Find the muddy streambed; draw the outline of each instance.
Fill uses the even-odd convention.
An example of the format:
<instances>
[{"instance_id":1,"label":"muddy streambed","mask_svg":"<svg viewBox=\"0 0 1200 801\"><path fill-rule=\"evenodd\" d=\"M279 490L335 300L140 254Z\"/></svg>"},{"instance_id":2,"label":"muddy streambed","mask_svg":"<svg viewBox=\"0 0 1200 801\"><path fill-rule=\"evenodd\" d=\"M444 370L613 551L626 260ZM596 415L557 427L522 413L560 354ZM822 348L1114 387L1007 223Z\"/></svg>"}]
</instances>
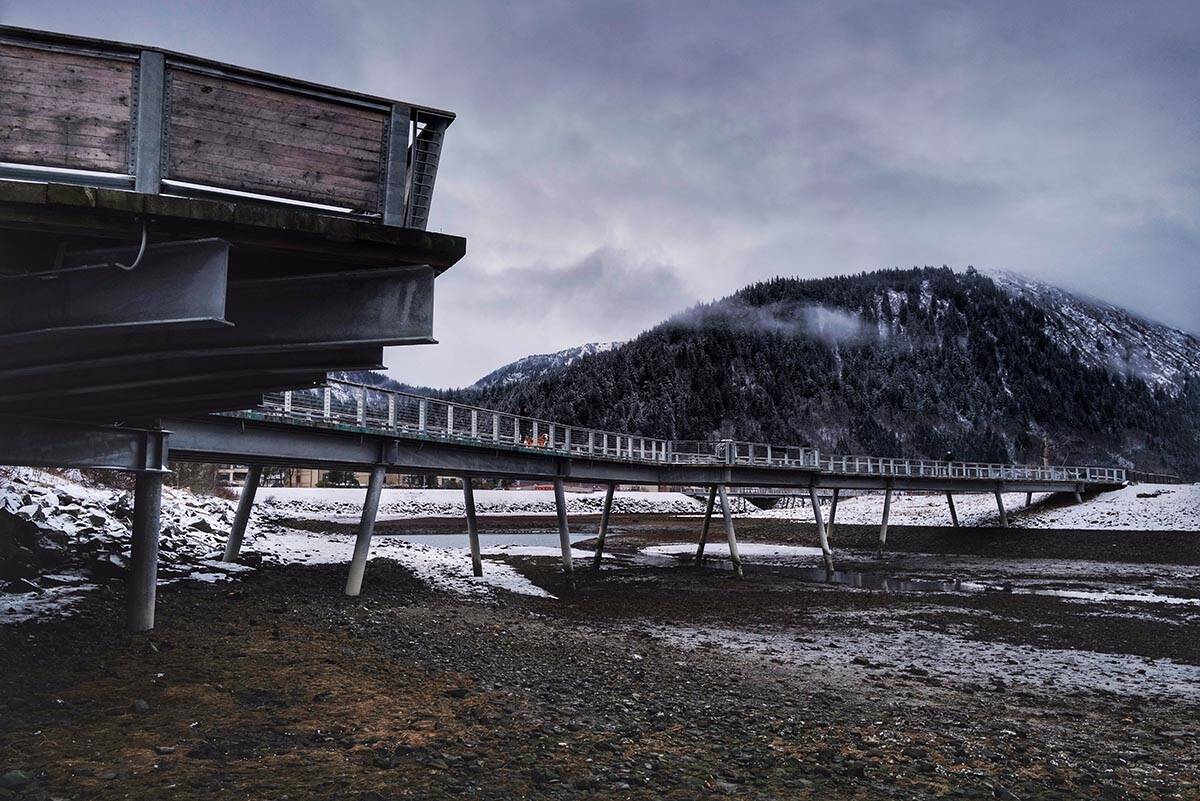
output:
<instances>
[{"instance_id":1,"label":"muddy streambed","mask_svg":"<svg viewBox=\"0 0 1200 801\"><path fill-rule=\"evenodd\" d=\"M73 617L0 627L0 774L16 770L21 784L0 790L0 798L273 798L372 801L408 798L754 798L1192 799L1200 797L1200 570L1196 534L892 529L884 559L874 559L875 529L840 525L833 535L838 572L824 573L811 527L779 520L737 520L747 577L739 582L730 573L719 526L711 533L704 567L689 561L701 521L693 517L622 516L614 520L602 570L590 568L596 517L572 518L575 579L563 577L553 518L481 517L486 572L507 571L541 593L510 591L517 581L484 586L467 596L454 590L471 581L462 521L382 521L379 542L407 538L415 551L381 546L358 599L343 597L344 563L267 565L218 584L182 581L160 588L159 628L150 635L126 635L119 628L123 586L117 581L89 597ZM276 521L295 535L336 542L335 556L353 542L353 522ZM432 585L420 570L454 571L456 584Z\"/></svg>"}]
</instances>

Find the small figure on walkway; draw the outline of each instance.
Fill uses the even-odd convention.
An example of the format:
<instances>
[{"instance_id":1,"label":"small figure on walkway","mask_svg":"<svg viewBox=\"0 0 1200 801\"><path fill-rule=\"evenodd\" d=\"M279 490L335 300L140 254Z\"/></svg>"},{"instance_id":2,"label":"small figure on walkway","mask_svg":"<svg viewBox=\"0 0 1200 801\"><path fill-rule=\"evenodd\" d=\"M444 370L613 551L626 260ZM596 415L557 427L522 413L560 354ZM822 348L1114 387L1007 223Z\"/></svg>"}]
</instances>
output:
<instances>
[{"instance_id":1,"label":"small figure on walkway","mask_svg":"<svg viewBox=\"0 0 1200 801\"><path fill-rule=\"evenodd\" d=\"M547 434L544 432L539 435L538 442L538 446L542 448L548 447L549 439Z\"/></svg>"},{"instance_id":2,"label":"small figure on walkway","mask_svg":"<svg viewBox=\"0 0 1200 801\"><path fill-rule=\"evenodd\" d=\"M521 444L527 447L533 447L534 444L532 432L532 421L528 419L530 415L530 411L527 403L522 403L519 408L518 415L518 422L520 433Z\"/></svg>"}]
</instances>

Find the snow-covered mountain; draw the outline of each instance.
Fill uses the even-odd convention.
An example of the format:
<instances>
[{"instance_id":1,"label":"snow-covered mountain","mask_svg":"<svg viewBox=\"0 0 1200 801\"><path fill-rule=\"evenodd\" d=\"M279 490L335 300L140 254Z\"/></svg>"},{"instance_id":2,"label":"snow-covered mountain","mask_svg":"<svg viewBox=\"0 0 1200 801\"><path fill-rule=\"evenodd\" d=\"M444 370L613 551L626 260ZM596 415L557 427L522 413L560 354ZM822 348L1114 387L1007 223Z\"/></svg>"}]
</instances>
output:
<instances>
[{"instance_id":1,"label":"snow-covered mountain","mask_svg":"<svg viewBox=\"0 0 1200 801\"><path fill-rule=\"evenodd\" d=\"M526 382L539 378L548 373L570 366L583 357L611 350L625 343L619 341L590 343L547 354L539 354L526 356L503 366L485 375L468 388L472 390L491 389Z\"/></svg>"},{"instance_id":2,"label":"snow-covered mountain","mask_svg":"<svg viewBox=\"0 0 1200 801\"><path fill-rule=\"evenodd\" d=\"M954 272L944 267L873 272L816 279L778 278L747 287L724 299L697 306L594 358L529 357L490 375L466 392L474 404L509 409L530 408L535 415L582 425L682 439L722 437L809 445L839 452L935 458L950 453L983 461L1103 463L1200 477L1200 341L1197 337L1011 273Z\"/></svg>"},{"instance_id":3,"label":"snow-covered mountain","mask_svg":"<svg viewBox=\"0 0 1200 801\"><path fill-rule=\"evenodd\" d=\"M1011 295L1027 300L1041 310L1046 316L1045 332L1052 342L1088 366L1099 367L1129 377L1137 377L1156 388L1162 388L1174 394L1178 393L1187 374L1200 375L1200 338L1182 331L1142 319L1119 307L1099 301L1085 299L1058 288L1010 271L987 271L994 282Z\"/></svg>"}]
</instances>

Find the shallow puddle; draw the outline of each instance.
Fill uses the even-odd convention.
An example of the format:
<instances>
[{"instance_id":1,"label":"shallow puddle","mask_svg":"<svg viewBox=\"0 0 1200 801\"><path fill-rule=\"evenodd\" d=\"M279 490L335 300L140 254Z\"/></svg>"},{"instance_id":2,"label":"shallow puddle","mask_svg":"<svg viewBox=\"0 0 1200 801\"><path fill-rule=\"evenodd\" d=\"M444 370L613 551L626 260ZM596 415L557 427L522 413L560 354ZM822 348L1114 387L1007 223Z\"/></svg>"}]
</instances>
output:
<instances>
[{"instance_id":1,"label":"shallow puddle","mask_svg":"<svg viewBox=\"0 0 1200 801\"><path fill-rule=\"evenodd\" d=\"M885 592L906 593L1007 593L1017 595L1035 595L1098 603L1150 603L1200 608L1200 598L1148 588L1144 591L1132 591L1126 586L1118 590L1101 588L1018 586L1008 581L983 581L954 578L906 578L880 571L837 570L828 571L822 566L809 566L783 563L776 561L756 564L750 560L746 569L766 569L773 573L806 582ZM685 553L682 547L671 546L643 548L639 561L659 560L669 556L674 563L692 562L691 553ZM708 565L726 570L731 569L727 552L711 554ZM787 557L786 546L757 545L763 554ZM817 549L800 549L820 553Z\"/></svg>"}]
</instances>

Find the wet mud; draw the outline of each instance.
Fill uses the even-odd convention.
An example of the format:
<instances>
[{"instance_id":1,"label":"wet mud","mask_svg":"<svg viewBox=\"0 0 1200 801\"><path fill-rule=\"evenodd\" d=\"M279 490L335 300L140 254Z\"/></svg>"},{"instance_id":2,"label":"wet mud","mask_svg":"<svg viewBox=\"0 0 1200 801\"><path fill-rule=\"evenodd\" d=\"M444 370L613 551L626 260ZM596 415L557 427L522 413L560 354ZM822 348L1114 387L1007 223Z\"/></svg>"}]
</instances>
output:
<instances>
[{"instance_id":1,"label":"wet mud","mask_svg":"<svg viewBox=\"0 0 1200 801\"><path fill-rule=\"evenodd\" d=\"M817 798L1190 799L1200 797L1200 608L1144 599L1155 594L1186 598L1200 580L1185 537L1149 534L1171 544L1145 560L1127 533L1036 532L1015 554L999 551L987 534L891 531L886 559L873 559L874 541L855 547L852 531L835 532L842 581L825 581L805 560L747 560L746 580L736 581L717 555L701 568L674 557L640 558L647 543L694 540L698 519L614 520L609 558L599 572L580 560L570 583L552 557L499 556L556 597L538 598L502 592L471 600L429 588L396 562L372 560L360 599L342 597L344 565L264 567L229 584L176 583L160 589L159 628L146 636L121 632L121 583L91 596L72 618L0 626L0 772L12 779L0 798L258 799L543 798ZM742 540L816 544L794 523L738 521ZM552 520L495 517L482 521L483 530L543 531ZM396 521L383 534L455 532L455 522ZM1035 588L1102 592L1082 597L1024 592ZM582 549L594 521L572 520Z\"/></svg>"}]
</instances>

